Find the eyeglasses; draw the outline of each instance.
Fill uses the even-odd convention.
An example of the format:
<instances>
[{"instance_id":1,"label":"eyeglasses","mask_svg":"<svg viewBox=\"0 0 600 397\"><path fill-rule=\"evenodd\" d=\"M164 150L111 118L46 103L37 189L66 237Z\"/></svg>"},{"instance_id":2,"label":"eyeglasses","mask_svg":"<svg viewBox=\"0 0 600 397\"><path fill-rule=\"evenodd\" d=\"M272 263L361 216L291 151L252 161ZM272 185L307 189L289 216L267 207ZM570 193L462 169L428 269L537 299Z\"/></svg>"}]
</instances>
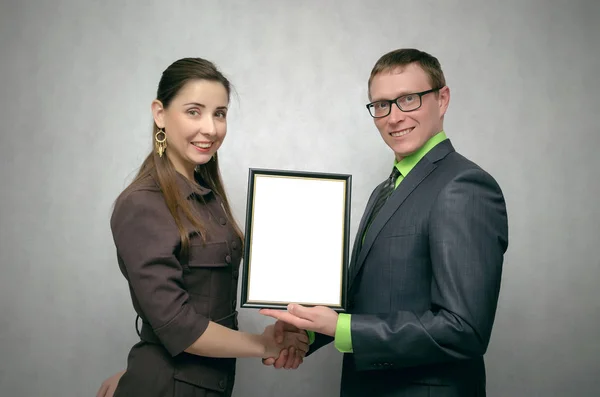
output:
<instances>
[{"instance_id":1,"label":"eyeglasses","mask_svg":"<svg viewBox=\"0 0 600 397\"><path fill-rule=\"evenodd\" d=\"M381 100L372 102L366 105L367 108L370 114L373 118L380 118L388 116L391 111L392 104L395 103L402 112L411 112L420 108L422 104L422 96L440 90L442 87L421 92L408 94L403 95L393 100Z\"/></svg>"}]
</instances>

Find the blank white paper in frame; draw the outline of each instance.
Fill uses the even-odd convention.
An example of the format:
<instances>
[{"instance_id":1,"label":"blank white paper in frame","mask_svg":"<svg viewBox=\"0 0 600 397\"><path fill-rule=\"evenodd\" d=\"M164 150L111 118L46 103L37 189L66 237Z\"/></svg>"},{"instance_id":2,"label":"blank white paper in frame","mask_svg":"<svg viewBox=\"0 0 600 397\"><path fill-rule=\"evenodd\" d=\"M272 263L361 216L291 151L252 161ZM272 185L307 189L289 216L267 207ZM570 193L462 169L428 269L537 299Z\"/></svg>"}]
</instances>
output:
<instances>
[{"instance_id":1,"label":"blank white paper in frame","mask_svg":"<svg viewBox=\"0 0 600 397\"><path fill-rule=\"evenodd\" d=\"M288 302L340 306L343 280L344 238L346 194L346 181L342 180L255 174L254 179L254 191L251 234L251 248L248 279L248 303L257 302L279 304Z\"/></svg>"}]
</instances>

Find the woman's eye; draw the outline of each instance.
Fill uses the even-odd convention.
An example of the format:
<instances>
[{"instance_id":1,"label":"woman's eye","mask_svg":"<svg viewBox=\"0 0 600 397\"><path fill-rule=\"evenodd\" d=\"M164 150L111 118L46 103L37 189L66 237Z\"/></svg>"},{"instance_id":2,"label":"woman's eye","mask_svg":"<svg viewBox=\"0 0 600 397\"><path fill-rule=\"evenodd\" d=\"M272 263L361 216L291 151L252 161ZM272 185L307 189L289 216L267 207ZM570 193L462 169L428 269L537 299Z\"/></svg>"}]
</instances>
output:
<instances>
[{"instance_id":1,"label":"woman's eye","mask_svg":"<svg viewBox=\"0 0 600 397\"><path fill-rule=\"evenodd\" d=\"M188 115L189 114L193 116L195 116L199 114L200 113L196 110L192 109L188 111Z\"/></svg>"}]
</instances>

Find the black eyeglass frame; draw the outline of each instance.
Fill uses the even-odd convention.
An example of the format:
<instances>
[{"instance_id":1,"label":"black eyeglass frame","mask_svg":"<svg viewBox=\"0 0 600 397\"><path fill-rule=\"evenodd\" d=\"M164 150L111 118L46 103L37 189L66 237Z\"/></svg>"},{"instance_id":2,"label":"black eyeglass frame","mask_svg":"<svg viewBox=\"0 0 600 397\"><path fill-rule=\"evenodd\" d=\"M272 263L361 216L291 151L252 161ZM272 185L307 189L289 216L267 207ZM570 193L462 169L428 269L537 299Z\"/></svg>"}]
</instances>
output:
<instances>
[{"instance_id":1,"label":"black eyeglass frame","mask_svg":"<svg viewBox=\"0 0 600 397\"><path fill-rule=\"evenodd\" d=\"M387 117L391 112L392 104L396 104L400 111L407 113L415 111L419 109L422 105L422 97L427 94L441 90L441 89L445 87L440 87L420 92L404 94L392 100L380 100L372 102L367 104L366 107L371 117L376 118L380 118ZM419 98L419 105L414 109L408 110L404 110L398 103L398 99L412 95L417 95ZM385 102L389 104L389 109L388 113L382 116L375 116L371 113L371 109L375 103L380 103Z\"/></svg>"}]
</instances>

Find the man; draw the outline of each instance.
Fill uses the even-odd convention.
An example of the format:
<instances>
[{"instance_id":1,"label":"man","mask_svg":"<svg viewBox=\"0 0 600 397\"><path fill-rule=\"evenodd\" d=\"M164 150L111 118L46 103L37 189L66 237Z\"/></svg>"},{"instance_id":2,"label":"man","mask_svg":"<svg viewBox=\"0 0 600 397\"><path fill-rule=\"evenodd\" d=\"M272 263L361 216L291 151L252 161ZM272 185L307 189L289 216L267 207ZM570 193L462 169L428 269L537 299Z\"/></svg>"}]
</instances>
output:
<instances>
[{"instance_id":1,"label":"man","mask_svg":"<svg viewBox=\"0 0 600 397\"><path fill-rule=\"evenodd\" d=\"M276 318L279 329L306 329L314 338L307 356L333 341L337 349L344 353L341 387L343 397L361 396L485 396L485 372L483 356L488 346L497 307L504 254L508 245L507 213L502 192L495 180L477 165L456 152L444 131L443 121L451 97L438 59L417 49L400 49L383 55L374 66L369 81L369 103L367 108L384 141L395 153L392 176L373 190L361 220L351 256L347 313L338 314L329 308L290 305L287 311L264 309L260 313ZM297 367L299 362L290 355L263 361L268 365Z\"/></svg>"}]
</instances>

